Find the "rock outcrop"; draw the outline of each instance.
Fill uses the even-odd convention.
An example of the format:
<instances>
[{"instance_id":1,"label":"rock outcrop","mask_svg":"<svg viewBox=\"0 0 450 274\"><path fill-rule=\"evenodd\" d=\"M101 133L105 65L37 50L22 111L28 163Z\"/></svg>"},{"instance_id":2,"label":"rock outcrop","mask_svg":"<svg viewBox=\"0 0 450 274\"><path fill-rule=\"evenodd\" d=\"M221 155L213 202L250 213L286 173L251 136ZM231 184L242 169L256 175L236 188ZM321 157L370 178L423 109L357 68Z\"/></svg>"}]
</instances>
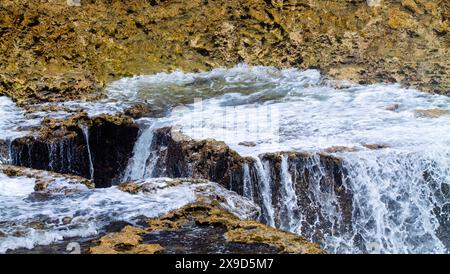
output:
<instances>
[{"instance_id":1,"label":"rock outcrop","mask_svg":"<svg viewBox=\"0 0 450 274\"><path fill-rule=\"evenodd\" d=\"M33 169L15 166L7 165L0 165L0 172L4 174L9 177L24 177L31 178L35 179L35 185L34 190L44 192L62 192L73 191L67 188L63 188L53 187L53 184L57 181L63 181L69 185L84 185L88 188L92 190L95 186L92 181L82 177L66 174L60 174L53 172Z\"/></svg>"},{"instance_id":2,"label":"rock outcrop","mask_svg":"<svg viewBox=\"0 0 450 274\"><path fill-rule=\"evenodd\" d=\"M242 167L245 159L223 142L211 139L201 140L195 140L185 135L175 128L167 127L155 130L153 147L157 152L158 157L153 176L158 177L165 176L174 178L185 177L198 178L207 179L218 183L229 189L241 194L243 193L243 174Z\"/></svg>"},{"instance_id":3,"label":"rock outcrop","mask_svg":"<svg viewBox=\"0 0 450 274\"><path fill-rule=\"evenodd\" d=\"M72 174L94 179L96 186L101 187L109 186L114 182L118 182L132 152L134 143L138 133L138 128L129 116L116 116L102 115L90 118L84 113L79 113L67 119L45 119L35 135L18 138L12 141L11 148L11 164L38 169L54 171L59 173Z\"/></svg>"},{"instance_id":4,"label":"rock outcrop","mask_svg":"<svg viewBox=\"0 0 450 274\"><path fill-rule=\"evenodd\" d=\"M99 239L90 249L90 253L98 254L135 253L218 253L285 253L318 254L324 253L318 245L309 242L297 235L272 228L254 221L241 220L218 206L209 204L193 203L158 218L148 220L146 227L142 228L128 226L118 233L109 234Z\"/></svg>"},{"instance_id":5,"label":"rock outcrop","mask_svg":"<svg viewBox=\"0 0 450 274\"><path fill-rule=\"evenodd\" d=\"M448 94L450 89L449 66L449 2L442 0L384 0L380 1L346 0L322 0L318 1L302 0L172 1L147 1L143 0L121 1L100 1L82 0L79 6L68 5L66 0L29 1L25 0L5 0L0 3L0 94L6 94L19 102L54 101L98 98L105 85L111 80L126 76L178 69L189 71L207 70L215 67L230 66L241 62L282 67L319 68L332 78L349 80L361 83L386 82L397 82L427 91Z\"/></svg>"},{"instance_id":6,"label":"rock outcrop","mask_svg":"<svg viewBox=\"0 0 450 274\"><path fill-rule=\"evenodd\" d=\"M273 223L274 226L289 230L301 227L302 235L319 242L325 234L344 233L351 230L352 214L352 195L351 190L347 189L344 183L346 171L342 165L342 160L328 153L312 154L301 152L286 152L270 153L259 155L264 170L258 170L257 159L250 157L243 157L228 147L225 143L214 140L195 140L183 134L176 128L167 127L155 130L154 142L152 146L158 156L156 166L153 172L153 176L164 176L173 178L188 177L205 179L216 182L227 188L251 199L262 208L262 214L259 220L267 224ZM290 180L294 188L290 194L286 193L284 182ZM295 199L290 206L286 204L287 195L294 195ZM286 167L282 170L282 156L286 157ZM268 190L263 186L264 180L268 185ZM291 225L293 218L297 224ZM269 192L271 197L265 199Z\"/></svg>"}]
</instances>

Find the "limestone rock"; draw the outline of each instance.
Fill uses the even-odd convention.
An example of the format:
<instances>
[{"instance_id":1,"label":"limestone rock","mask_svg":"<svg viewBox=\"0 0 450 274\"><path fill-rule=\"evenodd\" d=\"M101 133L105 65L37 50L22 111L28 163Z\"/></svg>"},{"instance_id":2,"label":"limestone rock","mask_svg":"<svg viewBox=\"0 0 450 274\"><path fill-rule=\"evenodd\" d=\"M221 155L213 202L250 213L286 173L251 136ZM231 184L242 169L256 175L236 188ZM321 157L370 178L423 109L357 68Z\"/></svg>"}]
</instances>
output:
<instances>
[{"instance_id":1,"label":"limestone rock","mask_svg":"<svg viewBox=\"0 0 450 274\"><path fill-rule=\"evenodd\" d=\"M105 84L120 77L174 70L195 71L234 65L241 62L279 67L318 68L327 74L360 83L395 82L432 92L448 94L450 89L448 47L449 15L447 2L439 0L382 0L352 1L330 0L310 1L306 0L294 1L237 0L233 1L150 1L140 0L128 1L90 0L82 1L82 6L69 6L67 1L47 1L5 0L0 2L0 94L8 95L23 104L34 102L102 98Z\"/></svg>"},{"instance_id":2,"label":"limestone rock","mask_svg":"<svg viewBox=\"0 0 450 274\"><path fill-rule=\"evenodd\" d=\"M275 229L254 221L243 221L218 206L195 203L173 211L161 217L147 220L148 226L143 228L127 227L118 233L108 234L95 243L96 245L90 248L90 253L138 253L142 250L150 249L150 253L163 252L199 253L200 252L191 246L187 246L182 242L177 242L167 237L159 238L160 233L171 232L177 235L177 231L187 234L195 235L194 230L209 229L212 233L208 235L195 236L189 240L195 242L197 248L202 249L202 242L208 242L210 236L215 240L221 239L220 248L214 249L214 245L207 248L212 253L221 253L230 249L235 253L245 253L249 250L256 252L261 249L266 253L286 253L319 254L325 252L317 245L309 242L297 235ZM177 249L173 250L173 245L177 245Z\"/></svg>"}]
</instances>

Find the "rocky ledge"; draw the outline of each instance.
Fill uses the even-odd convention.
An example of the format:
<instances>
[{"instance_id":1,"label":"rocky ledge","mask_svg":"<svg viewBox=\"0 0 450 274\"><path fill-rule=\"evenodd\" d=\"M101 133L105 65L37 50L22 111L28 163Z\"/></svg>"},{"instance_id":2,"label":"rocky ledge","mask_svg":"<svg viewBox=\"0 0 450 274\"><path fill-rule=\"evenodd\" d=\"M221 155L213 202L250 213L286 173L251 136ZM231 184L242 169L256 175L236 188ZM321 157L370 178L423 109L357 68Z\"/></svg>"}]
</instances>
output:
<instances>
[{"instance_id":1,"label":"rocky ledge","mask_svg":"<svg viewBox=\"0 0 450 274\"><path fill-rule=\"evenodd\" d=\"M102 1L81 0L79 5L69 5L73 1L59 0L31 1L23 0L5 0L0 2L0 94L8 95L20 103L77 99L94 99L102 96L102 90L111 80L126 76L182 69L186 71L195 71L234 65L241 62L279 67L318 68L331 78L348 80L360 83L395 82L436 93L449 94L450 89L449 66L449 2L442 0L322 0L318 1L300 0L172 1L147 1L143 0L123 1Z\"/></svg>"},{"instance_id":2,"label":"rocky ledge","mask_svg":"<svg viewBox=\"0 0 450 274\"><path fill-rule=\"evenodd\" d=\"M68 118L58 119L45 118L40 126L32 131L30 135L13 140L10 145L11 162L15 165L81 176L95 180L96 187L103 187L110 186L112 182L120 182L121 173L125 168L132 151L139 129L131 117L124 115L102 115L91 117L81 111ZM9 149L4 149L5 153Z\"/></svg>"},{"instance_id":3,"label":"rocky ledge","mask_svg":"<svg viewBox=\"0 0 450 274\"><path fill-rule=\"evenodd\" d=\"M158 218L147 220L147 227L141 228L128 226L119 232L108 234L99 239L94 246L90 248L89 252L95 254L140 253L152 254L157 253L180 253L184 254L193 253L283 253L318 254L324 253L318 245L309 242L297 235L272 228L255 221L241 220L219 206L213 204L193 203Z\"/></svg>"}]
</instances>

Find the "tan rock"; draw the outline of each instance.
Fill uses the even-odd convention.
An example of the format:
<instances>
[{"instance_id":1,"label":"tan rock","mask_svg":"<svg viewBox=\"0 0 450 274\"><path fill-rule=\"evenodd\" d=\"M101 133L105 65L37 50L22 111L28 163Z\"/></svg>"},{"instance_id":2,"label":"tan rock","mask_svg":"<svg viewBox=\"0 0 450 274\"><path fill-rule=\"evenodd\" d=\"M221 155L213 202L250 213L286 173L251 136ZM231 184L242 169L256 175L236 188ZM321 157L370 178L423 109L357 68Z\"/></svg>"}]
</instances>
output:
<instances>
[{"instance_id":1,"label":"tan rock","mask_svg":"<svg viewBox=\"0 0 450 274\"><path fill-rule=\"evenodd\" d=\"M437 117L440 117L446 115L450 115L450 109L417 109L415 112L416 117L439 118Z\"/></svg>"},{"instance_id":2,"label":"tan rock","mask_svg":"<svg viewBox=\"0 0 450 274\"><path fill-rule=\"evenodd\" d=\"M116 254L120 253L143 254L153 254L162 252L163 248L157 244L141 244L141 234L145 233L145 230L138 228L130 226L126 226L122 231L115 233L111 233L104 236L100 238L97 242L98 246L94 246L89 249L89 253L94 254Z\"/></svg>"}]
</instances>

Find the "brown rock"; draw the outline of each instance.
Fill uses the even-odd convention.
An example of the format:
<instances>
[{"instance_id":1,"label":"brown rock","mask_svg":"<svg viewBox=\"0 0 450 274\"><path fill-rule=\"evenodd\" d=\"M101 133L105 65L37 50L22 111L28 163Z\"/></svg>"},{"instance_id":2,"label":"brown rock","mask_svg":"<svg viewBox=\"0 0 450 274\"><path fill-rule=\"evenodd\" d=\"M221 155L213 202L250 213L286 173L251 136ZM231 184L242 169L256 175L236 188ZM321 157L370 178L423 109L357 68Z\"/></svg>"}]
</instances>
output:
<instances>
[{"instance_id":1,"label":"brown rock","mask_svg":"<svg viewBox=\"0 0 450 274\"><path fill-rule=\"evenodd\" d=\"M95 99L103 96L102 91L107 83L120 77L181 69L185 71L196 71L232 65L242 62L280 67L319 68L326 73L359 83L396 82L426 90L446 94L450 91L448 44L449 17L446 2L433 0L420 0L314 1L266 1L262 0L210 1L152 1L138 0L130 2L120 1L84 1L80 7L69 7L65 1L47 1L5 0L0 3L0 93L10 96L20 103L80 99Z\"/></svg>"},{"instance_id":2,"label":"brown rock","mask_svg":"<svg viewBox=\"0 0 450 274\"><path fill-rule=\"evenodd\" d=\"M450 109L417 109L415 112L416 117L439 118L438 117L446 115L450 115Z\"/></svg>"},{"instance_id":3,"label":"brown rock","mask_svg":"<svg viewBox=\"0 0 450 274\"><path fill-rule=\"evenodd\" d=\"M240 220L235 216L217 206L197 203L187 205L179 210L175 210L159 218L152 219L148 220L148 227L143 229L128 226L118 233L112 233L105 236L100 239L95 246L90 249L90 253L137 253L150 250L150 253L163 252L164 248L158 244L142 244L142 236L151 233L158 231L175 231L189 227L193 230L208 226L224 228L223 235L227 241L250 246L256 244L269 246L281 253L306 253L311 254L324 253L318 245L310 243L303 238L297 235L275 229L254 221L244 221ZM165 239L164 242L170 242L170 239Z\"/></svg>"},{"instance_id":4,"label":"brown rock","mask_svg":"<svg viewBox=\"0 0 450 274\"><path fill-rule=\"evenodd\" d=\"M155 244L141 244L141 234L145 233L145 230L130 226L126 226L122 231L115 233L111 233L104 236L100 238L97 242L98 245L90 248L89 253L94 254L116 254L120 253L143 254L153 254L162 252L163 248L159 245Z\"/></svg>"}]
</instances>

